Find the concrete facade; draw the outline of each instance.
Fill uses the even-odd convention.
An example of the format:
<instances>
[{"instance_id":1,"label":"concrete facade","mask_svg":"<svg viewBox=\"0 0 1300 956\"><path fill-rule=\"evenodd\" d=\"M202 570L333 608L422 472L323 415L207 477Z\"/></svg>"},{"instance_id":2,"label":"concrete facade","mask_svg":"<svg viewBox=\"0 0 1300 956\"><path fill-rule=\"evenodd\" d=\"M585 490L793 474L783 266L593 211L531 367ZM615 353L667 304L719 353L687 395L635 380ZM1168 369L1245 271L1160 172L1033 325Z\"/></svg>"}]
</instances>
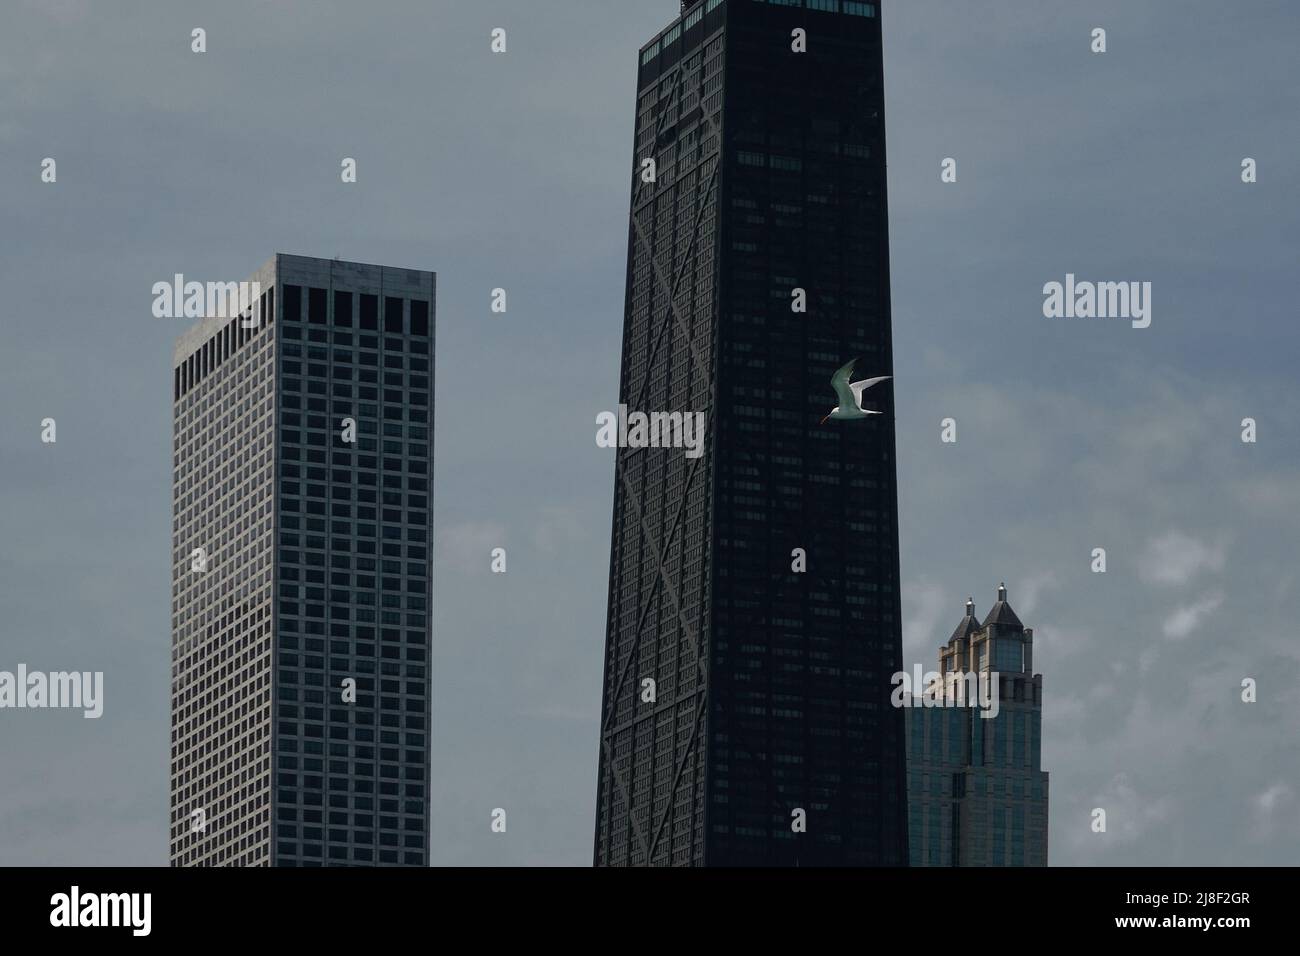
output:
<instances>
[{"instance_id":1,"label":"concrete facade","mask_svg":"<svg viewBox=\"0 0 1300 956\"><path fill-rule=\"evenodd\" d=\"M174 351L173 606L170 856L172 865L424 865L428 857L429 658L431 649L432 423L435 275L429 272L278 254L252 277L262 288L249 318L208 318L179 338Z\"/></svg>"}]
</instances>

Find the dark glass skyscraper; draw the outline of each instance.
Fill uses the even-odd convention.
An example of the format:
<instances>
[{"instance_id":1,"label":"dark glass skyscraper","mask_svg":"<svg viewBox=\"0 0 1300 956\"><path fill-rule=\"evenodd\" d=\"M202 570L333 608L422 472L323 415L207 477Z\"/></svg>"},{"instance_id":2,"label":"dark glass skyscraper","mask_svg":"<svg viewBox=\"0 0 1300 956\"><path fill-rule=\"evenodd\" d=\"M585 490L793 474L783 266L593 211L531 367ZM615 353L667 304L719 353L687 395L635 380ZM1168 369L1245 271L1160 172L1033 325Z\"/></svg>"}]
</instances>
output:
<instances>
[{"instance_id":1,"label":"dark glass skyscraper","mask_svg":"<svg viewBox=\"0 0 1300 956\"><path fill-rule=\"evenodd\" d=\"M595 848L597 865L904 865L907 860L903 715L890 705L891 676L901 666L897 502L892 391L886 382L866 393L865 407L884 413L855 421L819 422L837 401L829 380L838 366L857 358L856 378L892 375L881 35L878 4L845 0L697 0L640 52L620 403L634 412L704 412L704 454L694 457L675 447L628 447L617 450Z\"/></svg>"},{"instance_id":2,"label":"dark glass skyscraper","mask_svg":"<svg viewBox=\"0 0 1300 956\"><path fill-rule=\"evenodd\" d=\"M207 318L178 341L174 354L173 563L170 859L173 865L422 865L428 863L429 692L434 321L434 273L278 254L252 278L258 284L250 316Z\"/></svg>"}]
</instances>

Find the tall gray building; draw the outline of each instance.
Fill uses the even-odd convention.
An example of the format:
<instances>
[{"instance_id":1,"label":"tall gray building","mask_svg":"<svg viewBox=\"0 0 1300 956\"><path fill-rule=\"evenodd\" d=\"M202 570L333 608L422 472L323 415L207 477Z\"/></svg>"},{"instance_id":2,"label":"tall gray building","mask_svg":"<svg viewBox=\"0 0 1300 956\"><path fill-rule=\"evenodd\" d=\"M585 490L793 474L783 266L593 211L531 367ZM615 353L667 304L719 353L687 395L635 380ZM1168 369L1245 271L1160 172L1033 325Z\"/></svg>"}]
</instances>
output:
<instances>
[{"instance_id":1,"label":"tall gray building","mask_svg":"<svg viewBox=\"0 0 1300 956\"><path fill-rule=\"evenodd\" d=\"M434 273L278 254L251 278L259 285L246 315L205 319L176 343L173 362L172 695L170 791L170 858L172 865L425 865L428 858L428 807L434 319Z\"/></svg>"},{"instance_id":2,"label":"tall gray building","mask_svg":"<svg viewBox=\"0 0 1300 956\"><path fill-rule=\"evenodd\" d=\"M965 614L946 645L940 647L939 673L950 687L964 674L987 675L997 688L996 715L985 717L972 698L961 706L923 706L919 699L905 709L908 740L909 858L912 866L1046 866L1048 854L1048 774L1041 769L1042 675L1033 673L1033 630L1023 625L1008 602L1005 584L998 586L997 600L982 624L976 619L973 600L968 600Z\"/></svg>"}]
</instances>

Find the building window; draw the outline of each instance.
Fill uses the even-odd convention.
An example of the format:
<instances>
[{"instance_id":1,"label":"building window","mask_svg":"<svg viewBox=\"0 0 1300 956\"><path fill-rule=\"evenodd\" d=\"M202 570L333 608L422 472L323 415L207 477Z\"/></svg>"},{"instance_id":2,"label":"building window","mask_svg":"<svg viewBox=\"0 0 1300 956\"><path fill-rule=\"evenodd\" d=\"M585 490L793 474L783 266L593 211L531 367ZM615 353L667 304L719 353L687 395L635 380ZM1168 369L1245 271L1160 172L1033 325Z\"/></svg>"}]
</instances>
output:
<instances>
[{"instance_id":1,"label":"building window","mask_svg":"<svg viewBox=\"0 0 1300 956\"><path fill-rule=\"evenodd\" d=\"M410 304L411 320L411 335L424 337L429 334L428 323L428 303L422 300L411 300Z\"/></svg>"},{"instance_id":2,"label":"building window","mask_svg":"<svg viewBox=\"0 0 1300 956\"><path fill-rule=\"evenodd\" d=\"M363 294L360 297L360 326L361 330L378 331L378 299L377 295Z\"/></svg>"},{"instance_id":3,"label":"building window","mask_svg":"<svg viewBox=\"0 0 1300 956\"><path fill-rule=\"evenodd\" d=\"M286 322L301 322L301 287L294 285L284 285L283 290L283 317Z\"/></svg>"},{"instance_id":4,"label":"building window","mask_svg":"<svg viewBox=\"0 0 1300 956\"><path fill-rule=\"evenodd\" d=\"M319 288L308 288L308 321L313 324L326 324L326 290Z\"/></svg>"},{"instance_id":5,"label":"building window","mask_svg":"<svg viewBox=\"0 0 1300 956\"><path fill-rule=\"evenodd\" d=\"M336 291L334 295L334 310L333 325L341 327L352 327L352 296L350 292ZM339 337L336 336L336 344Z\"/></svg>"},{"instance_id":6,"label":"building window","mask_svg":"<svg viewBox=\"0 0 1300 956\"><path fill-rule=\"evenodd\" d=\"M403 302L402 298L385 297L384 331L399 334L403 333Z\"/></svg>"}]
</instances>

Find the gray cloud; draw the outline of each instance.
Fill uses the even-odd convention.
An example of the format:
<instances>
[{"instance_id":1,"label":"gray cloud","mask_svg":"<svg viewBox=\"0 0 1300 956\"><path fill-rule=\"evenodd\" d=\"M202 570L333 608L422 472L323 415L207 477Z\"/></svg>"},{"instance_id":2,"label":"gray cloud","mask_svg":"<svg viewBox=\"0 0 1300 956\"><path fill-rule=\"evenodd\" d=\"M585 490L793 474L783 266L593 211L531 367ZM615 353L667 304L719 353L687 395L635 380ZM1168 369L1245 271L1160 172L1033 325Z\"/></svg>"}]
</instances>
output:
<instances>
[{"instance_id":1,"label":"gray cloud","mask_svg":"<svg viewBox=\"0 0 1300 956\"><path fill-rule=\"evenodd\" d=\"M1179 531L1173 531L1151 540L1141 561L1140 574L1144 580L1165 585L1185 585L1202 571L1220 571L1225 563L1225 548L1220 544L1208 544Z\"/></svg>"},{"instance_id":2,"label":"gray cloud","mask_svg":"<svg viewBox=\"0 0 1300 956\"><path fill-rule=\"evenodd\" d=\"M1166 637L1177 640L1185 638L1201 625L1205 618L1222 605L1224 598L1222 594L1213 594L1187 605L1179 607L1164 620L1163 631Z\"/></svg>"},{"instance_id":3,"label":"gray cloud","mask_svg":"<svg viewBox=\"0 0 1300 956\"><path fill-rule=\"evenodd\" d=\"M106 714L97 722L59 713L1 714L0 778L0 859L7 863L165 863L166 850L169 645L169 352L183 325L149 316L151 283L174 274L239 279L278 250L438 270L433 862L443 865L590 863L614 460L594 445L594 415L617 400L636 48L675 14L677 1L513 0L113 5L29 0L9 12L0 35L1 274L0 351L0 664L105 671ZM1292 62L1300 9L1284 4L893 0L884 9L902 553L907 651L929 666L971 592L984 612L1000 579L1035 636L1045 685L1044 767L1051 772L1053 864L1293 863L1300 851L1292 783L1300 777L1295 538L1300 519L1294 305L1300 94ZM1153 326L1043 318L1041 286L1065 276L1153 281ZM1164 637L1171 612L1219 594L1223 603L1174 641ZM1089 833L1088 811L1110 805L1110 840ZM494 25L510 30L510 53L491 57L486 40ZM490 834L488 814L499 805L511 813L508 836ZM1259 160L1260 182L1243 186L1237 172L1243 155ZM1106 26L1111 52L1088 54L1088 30ZM490 574L487 550L508 547L509 573ZM358 158L359 183L338 185L341 157ZM487 311L494 286L509 289L508 315ZM58 158L59 183L38 182L42 157ZM59 443L41 445L38 422L58 418ZM188 52L194 25L208 29L208 54ZM958 183L939 183L940 160L958 159ZM1241 678L1259 680L1259 702L1240 702ZM938 441L943 417L958 419L958 443ZM1259 442L1242 444L1239 422L1257 418ZM1092 548L1107 548L1107 573L1089 571ZM528 383L509 401L490 400L503 383Z\"/></svg>"}]
</instances>

